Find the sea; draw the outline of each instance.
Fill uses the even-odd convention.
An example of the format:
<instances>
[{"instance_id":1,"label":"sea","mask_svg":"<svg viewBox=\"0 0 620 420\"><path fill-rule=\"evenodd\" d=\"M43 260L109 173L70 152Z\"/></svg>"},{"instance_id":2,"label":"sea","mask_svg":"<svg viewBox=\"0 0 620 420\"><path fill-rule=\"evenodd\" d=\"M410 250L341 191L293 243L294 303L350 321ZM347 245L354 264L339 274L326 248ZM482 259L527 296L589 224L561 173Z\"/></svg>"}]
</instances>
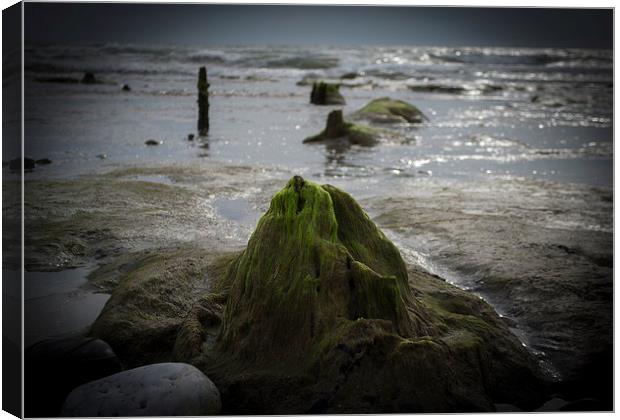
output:
<instances>
[{"instance_id":1,"label":"sea","mask_svg":"<svg viewBox=\"0 0 620 420\"><path fill-rule=\"evenodd\" d=\"M395 177L430 177L473 181L496 176L522 177L606 187L613 184L613 58L611 50L461 47L357 47L232 46L224 47L157 46L107 44L103 45L30 45L25 49L25 151L35 159L49 158L54 164L27 176L71 176L105 169L110 166L152 162L190 162L198 166L209 160L284 168L311 178L371 178L374 185L388 185ZM415 104L429 119L421 124L403 124L397 127L401 138L372 147L303 145L301 140L323 129L330 109L343 108L345 116L372 100L385 96ZM207 67L210 90L210 130L207 137L199 141L187 141L188 134L197 132L197 75L199 66ZM341 83L341 91L346 101L345 107L316 106L309 103L311 81L319 79ZM85 72L93 73L100 83L91 85L49 82L64 79L80 80ZM163 143L158 147L143 147L148 138ZM128 84L129 93L120 89Z\"/></svg>"}]
</instances>

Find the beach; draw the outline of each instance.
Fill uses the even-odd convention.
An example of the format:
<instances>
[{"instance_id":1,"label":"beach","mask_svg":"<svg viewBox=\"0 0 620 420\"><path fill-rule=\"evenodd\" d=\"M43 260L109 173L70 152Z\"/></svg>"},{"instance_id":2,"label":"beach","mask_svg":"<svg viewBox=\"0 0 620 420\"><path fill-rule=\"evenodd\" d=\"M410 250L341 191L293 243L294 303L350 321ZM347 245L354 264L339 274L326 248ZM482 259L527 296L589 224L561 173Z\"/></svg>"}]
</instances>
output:
<instances>
[{"instance_id":1,"label":"beach","mask_svg":"<svg viewBox=\"0 0 620 420\"><path fill-rule=\"evenodd\" d=\"M95 321L122 273L152 255L218 255L242 250L274 195L296 174L319 184L330 184L350 194L398 248L410 271L423 270L481 298L492 306L518 341L531 353L554 388L544 409L552 410L574 401L595 400L594 407L607 407L611 399L613 267L613 151L612 112L613 80L611 51L574 49L405 47L303 47L245 46L212 48L109 44L101 45L27 46L25 92L25 156L52 161L25 173L25 242L26 290L26 346L49 336L84 331ZM392 133L371 147L344 143L304 144L302 140L324 129L328 113L341 108L345 119L372 100L386 96L413 104L427 117L422 123L380 124ZM199 66L208 68L210 125L209 135L187 139L197 132L196 80ZM309 103L312 81L337 82L346 105L317 106ZM4 184L16 188L19 177L4 166ZM79 83L85 71L95 75L97 84ZM67 315L58 312L59 301L75 309ZM16 221L11 202L4 202L5 211Z\"/></svg>"}]
</instances>

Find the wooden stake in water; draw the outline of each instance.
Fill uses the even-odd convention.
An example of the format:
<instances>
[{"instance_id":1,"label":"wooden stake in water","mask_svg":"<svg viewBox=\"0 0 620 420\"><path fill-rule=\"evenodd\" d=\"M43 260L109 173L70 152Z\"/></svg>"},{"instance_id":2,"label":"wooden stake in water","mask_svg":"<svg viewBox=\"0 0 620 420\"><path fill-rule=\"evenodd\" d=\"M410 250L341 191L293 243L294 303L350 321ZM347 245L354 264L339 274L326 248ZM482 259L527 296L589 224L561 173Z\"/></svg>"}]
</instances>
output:
<instances>
[{"instance_id":1,"label":"wooden stake in water","mask_svg":"<svg viewBox=\"0 0 620 420\"><path fill-rule=\"evenodd\" d=\"M209 106L208 91L209 85L207 81L207 72L205 67L200 67L198 75L198 85L197 83L198 91L198 131L199 135L207 135L209 128Z\"/></svg>"}]
</instances>

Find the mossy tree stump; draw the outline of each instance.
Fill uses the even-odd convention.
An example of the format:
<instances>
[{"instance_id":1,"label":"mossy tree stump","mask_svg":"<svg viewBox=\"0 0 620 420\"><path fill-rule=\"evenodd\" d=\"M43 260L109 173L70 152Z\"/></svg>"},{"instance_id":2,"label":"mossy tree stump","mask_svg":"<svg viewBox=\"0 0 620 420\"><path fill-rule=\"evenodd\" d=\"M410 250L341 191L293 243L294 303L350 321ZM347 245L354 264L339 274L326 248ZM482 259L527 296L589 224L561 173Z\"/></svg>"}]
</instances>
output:
<instances>
[{"instance_id":1,"label":"mossy tree stump","mask_svg":"<svg viewBox=\"0 0 620 420\"><path fill-rule=\"evenodd\" d=\"M322 82L314 82L312 88L310 99L310 103L317 105L344 105L345 101L343 97L340 93L338 84L333 84Z\"/></svg>"},{"instance_id":2,"label":"mossy tree stump","mask_svg":"<svg viewBox=\"0 0 620 420\"><path fill-rule=\"evenodd\" d=\"M330 342L350 324L361 318L389 320L396 331L405 336L427 335L431 330L424 310L416 304L408 284L406 267L397 249L370 220L351 196L329 185L320 186L296 176L272 200L269 211L262 217L243 254L230 268L228 282L231 286L218 344L220 351L251 363L265 363L271 368L284 363L298 367L314 361L312 355L318 355L325 344Z\"/></svg>"},{"instance_id":3,"label":"mossy tree stump","mask_svg":"<svg viewBox=\"0 0 620 420\"><path fill-rule=\"evenodd\" d=\"M343 117L342 110L334 110L328 114L326 125L325 129L318 134L307 138L302 141L305 143L315 143L341 139L346 141L351 144L366 146L372 146L378 143L380 138L384 132L367 126L352 123L344 121Z\"/></svg>"}]
</instances>

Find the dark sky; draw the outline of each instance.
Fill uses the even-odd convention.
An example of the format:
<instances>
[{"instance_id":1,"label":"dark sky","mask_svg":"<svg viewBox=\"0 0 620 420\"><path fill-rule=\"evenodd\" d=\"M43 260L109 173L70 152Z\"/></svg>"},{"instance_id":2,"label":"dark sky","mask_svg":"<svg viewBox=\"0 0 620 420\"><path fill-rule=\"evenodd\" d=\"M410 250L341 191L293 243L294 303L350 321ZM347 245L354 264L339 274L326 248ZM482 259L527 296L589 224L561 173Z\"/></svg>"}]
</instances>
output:
<instances>
[{"instance_id":1,"label":"dark sky","mask_svg":"<svg viewBox=\"0 0 620 420\"><path fill-rule=\"evenodd\" d=\"M281 6L158 4L113 4L25 3L25 34L27 43L134 43L208 45L245 44L359 45L486 46L561 47L580 47L611 48L613 40L613 15L611 10L573 9L493 8L331 6Z\"/></svg>"}]
</instances>

